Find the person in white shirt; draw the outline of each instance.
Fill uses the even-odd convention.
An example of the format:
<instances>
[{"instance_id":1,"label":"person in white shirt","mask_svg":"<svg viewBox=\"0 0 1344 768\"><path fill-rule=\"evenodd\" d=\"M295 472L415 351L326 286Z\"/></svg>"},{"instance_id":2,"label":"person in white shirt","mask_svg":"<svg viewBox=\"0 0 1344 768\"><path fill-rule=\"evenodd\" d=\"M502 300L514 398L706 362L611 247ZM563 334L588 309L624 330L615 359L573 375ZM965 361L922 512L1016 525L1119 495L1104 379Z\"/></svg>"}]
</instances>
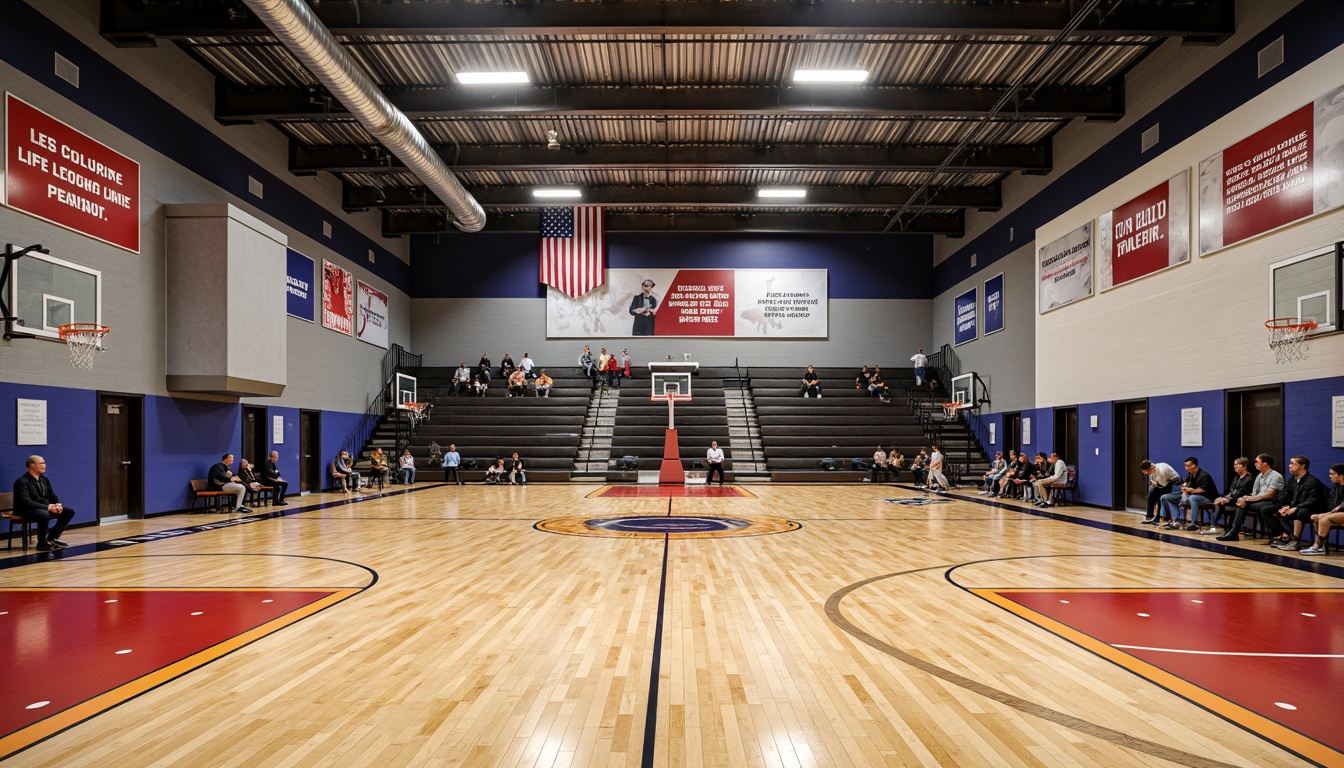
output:
<instances>
[{"instance_id":1,"label":"person in white shirt","mask_svg":"<svg viewBox=\"0 0 1344 768\"><path fill-rule=\"evenodd\" d=\"M886 469L887 461L887 455L879 444L873 455L873 462L870 475L870 482L876 483L878 472Z\"/></svg>"},{"instance_id":2,"label":"person in white shirt","mask_svg":"<svg viewBox=\"0 0 1344 768\"><path fill-rule=\"evenodd\" d=\"M991 495L995 487L1006 472L1008 466L1002 451L997 451L993 462L989 470L982 476L985 483L985 488L978 495Z\"/></svg>"},{"instance_id":3,"label":"person in white shirt","mask_svg":"<svg viewBox=\"0 0 1344 768\"><path fill-rule=\"evenodd\" d=\"M1169 465L1165 463L1154 463L1146 459L1139 464L1140 472L1148 476L1150 487L1146 502L1147 506L1145 511L1146 515L1140 524L1149 525L1155 525L1159 524L1158 506L1163 495L1170 493L1180 479L1178 473Z\"/></svg>"},{"instance_id":4,"label":"person in white shirt","mask_svg":"<svg viewBox=\"0 0 1344 768\"><path fill-rule=\"evenodd\" d=\"M416 476L416 470L413 455L408 447L398 461L399 472L402 484L414 485Z\"/></svg>"},{"instance_id":5,"label":"person in white shirt","mask_svg":"<svg viewBox=\"0 0 1344 768\"><path fill-rule=\"evenodd\" d=\"M1051 475L1032 481L1037 493L1037 497L1032 503L1043 508L1053 506L1051 499L1051 486L1065 484L1067 480L1067 466L1055 451L1048 456L1051 467Z\"/></svg>"},{"instance_id":6,"label":"person in white shirt","mask_svg":"<svg viewBox=\"0 0 1344 768\"><path fill-rule=\"evenodd\" d=\"M715 473L718 472L719 482L719 486L723 485L724 477L722 464L724 457L723 451L718 446L717 441L712 441L710 447L707 451L706 458L707 471L706 478L706 485L711 484Z\"/></svg>"},{"instance_id":7,"label":"person in white shirt","mask_svg":"<svg viewBox=\"0 0 1344 768\"><path fill-rule=\"evenodd\" d=\"M925 382L926 378L927 358L924 354L923 348L919 348L918 352L910 358L914 367L916 386L922 386Z\"/></svg>"},{"instance_id":8,"label":"person in white shirt","mask_svg":"<svg viewBox=\"0 0 1344 768\"><path fill-rule=\"evenodd\" d=\"M472 375L472 371L463 362L454 374L453 381L454 387L453 394L469 393L471 391Z\"/></svg>"},{"instance_id":9,"label":"person in white shirt","mask_svg":"<svg viewBox=\"0 0 1344 768\"><path fill-rule=\"evenodd\" d=\"M534 366L534 361L530 358L529 353L524 353L522 360L519 362L518 367L523 371L526 378L530 380L530 379L534 378L533 370Z\"/></svg>"},{"instance_id":10,"label":"person in white shirt","mask_svg":"<svg viewBox=\"0 0 1344 768\"><path fill-rule=\"evenodd\" d=\"M950 488L950 484L943 473L944 457L937 445L933 445L928 468L928 490L936 492L947 492Z\"/></svg>"}]
</instances>

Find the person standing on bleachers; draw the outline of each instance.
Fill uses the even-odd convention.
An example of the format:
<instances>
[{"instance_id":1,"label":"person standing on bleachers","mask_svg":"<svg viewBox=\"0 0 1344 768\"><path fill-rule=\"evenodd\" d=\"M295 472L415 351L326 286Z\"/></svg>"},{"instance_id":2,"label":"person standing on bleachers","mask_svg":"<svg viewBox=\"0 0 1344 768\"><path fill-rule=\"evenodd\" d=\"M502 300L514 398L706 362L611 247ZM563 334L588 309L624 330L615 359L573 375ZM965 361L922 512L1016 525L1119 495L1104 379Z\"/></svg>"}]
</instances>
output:
<instances>
[{"instance_id":1,"label":"person standing on bleachers","mask_svg":"<svg viewBox=\"0 0 1344 768\"><path fill-rule=\"evenodd\" d=\"M805 398L809 398L815 395L818 398L822 398L818 375L815 373L813 365L809 365L802 379L802 385L800 390Z\"/></svg>"},{"instance_id":2,"label":"person standing on bleachers","mask_svg":"<svg viewBox=\"0 0 1344 768\"><path fill-rule=\"evenodd\" d=\"M627 349L623 349L620 360L620 364L622 369L621 374L622 377L628 379L632 379L633 377L631 365L631 359Z\"/></svg>"},{"instance_id":3,"label":"person standing on bleachers","mask_svg":"<svg viewBox=\"0 0 1344 768\"><path fill-rule=\"evenodd\" d=\"M923 386L926 381L927 358L924 354L924 348L919 348L916 354L910 358L914 368L915 380L916 386Z\"/></svg>"},{"instance_id":4,"label":"person standing on bleachers","mask_svg":"<svg viewBox=\"0 0 1344 768\"><path fill-rule=\"evenodd\" d=\"M615 388L619 389L621 386L620 380L621 376L620 363L614 354L608 358L606 372L606 383L609 388Z\"/></svg>"}]
</instances>

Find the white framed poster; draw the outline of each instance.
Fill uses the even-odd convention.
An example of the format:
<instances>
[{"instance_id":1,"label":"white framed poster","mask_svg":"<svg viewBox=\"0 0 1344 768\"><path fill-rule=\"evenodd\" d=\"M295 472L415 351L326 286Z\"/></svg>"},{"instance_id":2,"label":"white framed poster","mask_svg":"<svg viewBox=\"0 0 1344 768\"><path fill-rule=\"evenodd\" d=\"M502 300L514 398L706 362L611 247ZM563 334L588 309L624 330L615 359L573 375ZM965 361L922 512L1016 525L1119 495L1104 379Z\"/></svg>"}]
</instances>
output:
<instances>
[{"instance_id":1,"label":"white framed poster","mask_svg":"<svg viewBox=\"0 0 1344 768\"><path fill-rule=\"evenodd\" d=\"M47 445L47 401L43 400L26 399L18 398L16 402L16 445Z\"/></svg>"},{"instance_id":2,"label":"white framed poster","mask_svg":"<svg viewBox=\"0 0 1344 768\"><path fill-rule=\"evenodd\" d=\"M1181 447L1202 447L1202 421L1203 409L1199 407L1181 409Z\"/></svg>"}]
</instances>

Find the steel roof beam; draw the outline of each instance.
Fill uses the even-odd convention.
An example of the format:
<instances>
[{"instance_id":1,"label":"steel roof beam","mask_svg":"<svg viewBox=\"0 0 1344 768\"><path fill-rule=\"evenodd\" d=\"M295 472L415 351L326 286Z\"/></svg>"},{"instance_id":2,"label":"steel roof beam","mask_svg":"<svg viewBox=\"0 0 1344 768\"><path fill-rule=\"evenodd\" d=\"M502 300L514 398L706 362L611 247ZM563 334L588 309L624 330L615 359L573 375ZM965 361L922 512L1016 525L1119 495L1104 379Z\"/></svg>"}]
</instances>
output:
<instances>
[{"instance_id":1,"label":"steel roof beam","mask_svg":"<svg viewBox=\"0 0 1344 768\"><path fill-rule=\"evenodd\" d=\"M962 214L923 214L910 218L901 230L884 231L890 217L878 214L839 215L833 214L766 213L750 214L722 212L669 213L638 213L617 211L608 212L604 218L607 232L642 231L664 232L669 231L908 234L925 234L961 237L964 233L964 218ZM383 211L383 235L389 237L420 234L459 234L445 215L428 213L398 213ZM513 232L537 234L540 230L540 213L491 215L483 232Z\"/></svg>"}]
</instances>

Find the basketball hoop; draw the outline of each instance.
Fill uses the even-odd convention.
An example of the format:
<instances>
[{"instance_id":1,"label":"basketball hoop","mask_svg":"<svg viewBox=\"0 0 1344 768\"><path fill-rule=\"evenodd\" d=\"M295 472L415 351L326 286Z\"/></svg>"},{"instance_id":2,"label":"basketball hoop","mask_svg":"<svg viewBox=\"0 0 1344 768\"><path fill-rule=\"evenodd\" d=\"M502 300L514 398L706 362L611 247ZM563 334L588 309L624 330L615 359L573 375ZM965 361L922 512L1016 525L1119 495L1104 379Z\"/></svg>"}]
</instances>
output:
<instances>
[{"instance_id":1,"label":"basketball hoop","mask_svg":"<svg viewBox=\"0 0 1344 768\"><path fill-rule=\"evenodd\" d=\"M58 329L61 338L68 344L71 367L92 370L94 354L102 349L101 339L110 332L110 327L101 324L79 323L60 325Z\"/></svg>"},{"instance_id":2,"label":"basketball hoop","mask_svg":"<svg viewBox=\"0 0 1344 768\"><path fill-rule=\"evenodd\" d=\"M1306 360L1308 356L1309 345L1307 341L1307 335L1318 327L1317 322L1296 318L1276 318L1264 322L1269 334L1269 345L1275 354L1276 364Z\"/></svg>"},{"instance_id":3,"label":"basketball hoop","mask_svg":"<svg viewBox=\"0 0 1344 768\"><path fill-rule=\"evenodd\" d=\"M945 420L950 421L955 419L958 411L966 405L960 402L946 402L941 404L942 409L944 414Z\"/></svg>"}]
</instances>

